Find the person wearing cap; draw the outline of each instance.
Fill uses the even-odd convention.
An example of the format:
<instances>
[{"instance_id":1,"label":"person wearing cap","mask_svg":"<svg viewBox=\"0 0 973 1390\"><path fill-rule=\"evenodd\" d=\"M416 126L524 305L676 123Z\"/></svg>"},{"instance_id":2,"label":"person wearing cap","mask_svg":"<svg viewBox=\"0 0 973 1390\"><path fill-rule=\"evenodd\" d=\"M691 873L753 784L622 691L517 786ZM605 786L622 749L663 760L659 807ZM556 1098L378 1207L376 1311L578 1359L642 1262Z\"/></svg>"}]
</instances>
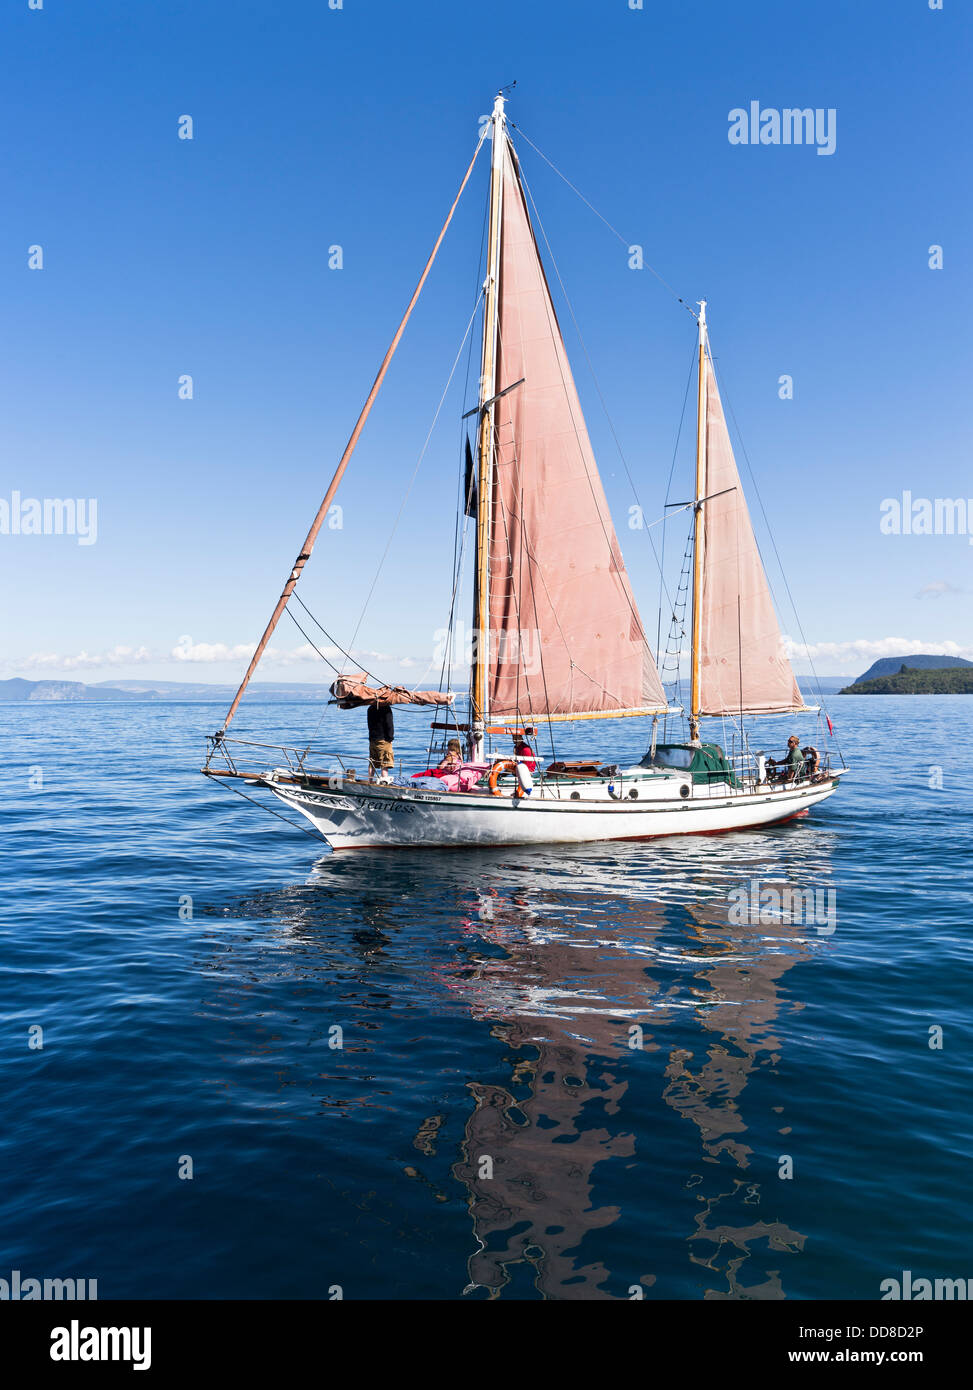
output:
<instances>
[{"instance_id":1,"label":"person wearing cap","mask_svg":"<svg viewBox=\"0 0 973 1390\"><path fill-rule=\"evenodd\" d=\"M805 761L797 735L791 735L788 741L788 752L784 764L784 775L783 780L787 782L796 781L800 777Z\"/></svg>"}]
</instances>

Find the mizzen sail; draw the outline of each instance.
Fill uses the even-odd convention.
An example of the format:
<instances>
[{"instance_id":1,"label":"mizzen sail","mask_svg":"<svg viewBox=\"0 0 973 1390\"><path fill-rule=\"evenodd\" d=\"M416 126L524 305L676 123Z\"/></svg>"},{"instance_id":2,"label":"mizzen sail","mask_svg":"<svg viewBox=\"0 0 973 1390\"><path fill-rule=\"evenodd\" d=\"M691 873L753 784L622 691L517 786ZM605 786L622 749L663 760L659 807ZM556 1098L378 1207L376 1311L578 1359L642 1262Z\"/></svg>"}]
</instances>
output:
<instances>
[{"instance_id":1,"label":"mizzen sail","mask_svg":"<svg viewBox=\"0 0 973 1390\"><path fill-rule=\"evenodd\" d=\"M699 686L697 714L707 715L776 713L801 710L805 704L787 657L737 469L710 355L704 348L702 356L704 377L705 441L698 496L708 498L701 506L697 538L701 581L698 599Z\"/></svg>"},{"instance_id":2,"label":"mizzen sail","mask_svg":"<svg viewBox=\"0 0 973 1390\"><path fill-rule=\"evenodd\" d=\"M496 391L507 391L496 401L489 562L489 707L491 719L658 711L667 704L629 582L594 457L531 223L513 151L504 139Z\"/></svg>"}]
</instances>

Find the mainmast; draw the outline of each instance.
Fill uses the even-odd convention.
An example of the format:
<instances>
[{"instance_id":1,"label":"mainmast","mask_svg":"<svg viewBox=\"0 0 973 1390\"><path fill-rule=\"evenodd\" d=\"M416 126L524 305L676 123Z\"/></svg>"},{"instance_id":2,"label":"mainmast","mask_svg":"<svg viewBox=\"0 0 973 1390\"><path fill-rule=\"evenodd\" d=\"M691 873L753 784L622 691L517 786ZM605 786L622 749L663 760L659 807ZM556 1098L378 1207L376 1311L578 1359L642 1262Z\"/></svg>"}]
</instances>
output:
<instances>
[{"instance_id":1,"label":"mainmast","mask_svg":"<svg viewBox=\"0 0 973 1390\"><path fill-rule=\"evenodd\" d=\"M489 566L495 407L498 328L498 307L503 179L503 165L506 143L504 97L498 92L492 114L492 150L488 241L479 396L480 415L477 485L477 515L475 560L474 639L471 691L472 756L480 761L484 753L486 726L489 715Z\"/></svg>"},{"instance_id":2,"label":"mainmast","mask_svg":"<svg viewBox=\"0 0 973 1390\"><path fill-rule=\"evenodd\" d=\"M691 741L699 738L701 617L701 601L703 556L701 543L702 531L702 500L706 495L706 430L707 396L705 362L707 346L706 301L699 301L698 403L694 521L693 601L692 606L690 715L689 722Z\"/></svg>"}]
</instances>

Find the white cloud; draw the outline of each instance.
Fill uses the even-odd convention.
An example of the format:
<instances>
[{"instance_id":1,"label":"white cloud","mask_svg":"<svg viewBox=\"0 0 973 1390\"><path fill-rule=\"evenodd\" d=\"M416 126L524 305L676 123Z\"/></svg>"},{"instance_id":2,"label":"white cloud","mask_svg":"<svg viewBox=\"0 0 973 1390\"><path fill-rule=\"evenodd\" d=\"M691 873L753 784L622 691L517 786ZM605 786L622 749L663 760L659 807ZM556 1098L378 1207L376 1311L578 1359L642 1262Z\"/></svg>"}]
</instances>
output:
<instances>
[{"instance_id":1,"label":"white cloud","mask_svg":"<svg viewBox=\"0 0 973 1390\"><path fill-rule=\"evenodd\" d=\"M142 666L199 666L228 665L240 671L256 650L256 642L235 644L194 642L190 636L183 636L173 648L164 650L119 645L109 650L95 651L82 650L75 653L35 652L24 658L0 658L0 668L24 675L54 676L74 672L88 672ZM322 646L319 651L341 669L367 667L378 668L378 674L394 676L398 669L417 665L417 659L411 656L401 657L385 652L355 648L350 660L335 646ZM278 669L313 665L320 669L320 679L330 681L334 674L312 645L305 643L293 648L269 647L262 658L262 666Z\"/></svg>"},{"instance_id":2,"label":"white cloud","mask_svg":"<svg viewBox=\"0 0 973 1390\"><path fill-rule=\"evenodd\" d=\"M946 581L941 580L928 583L920 588L916 595L917 598L936 598L946 595L963 594L963 590Z\"/></svg>"},{"instance_id":3,"label":"white cloud","mask_svg":"<svg viewBox=\"0 0 973 1390\"><path fill-rule=\"evenodd\" d=\"M198 643L184 635L162 660L180 663L239 663L249 659L256 649L256 642L233 645L218 643ZM322 655L340 666L348 664L348 659L340 649L329 644L316 648L308 642L293 648L278 648L270 645L263 654L262 664L285 667L307 663L323 664L321 660ZM386 652L354 648L350 654L353 662L380 663L406 665L414 663L412 657L400 658Z\"/></svg>"},{"instance_id":4,"label":"white cloud","mask_svg":"<svg viewBox=\"0 0 973 1390\"><path fill-rule=\"evenodd\" d=\"M973 647L964 647L954 642L888 637L880 639L861 639L837 643L824 642L805 645L784 637L786 653L791 660L835 664L843 668L836 673L857 673L860 667L883 657L895 657L922 654L948 655L973 659Z\"/></svg>"},{"instance_id":5,"label":"white cloud","mask_svg":"<svg viewBox=\"0 0 973 1390\"><path fill-rule=\"evenodd\" d=\"M154 659L149 649L143 646L136 648L125 646L117 646L106 652L89 653L83 650L75 654L33 653L28 657L13 661L7 660L2 664L22 670L64 672L112 667L125 667L147 663Z\"/></svg>"},{"instance_id":6,"label":"white cloud","mask_svg":"<svg viewBox=\"0 0 973 1390\"><path fill-rule=\"evenodd\" d=\"M175 646L167 650L121 645L102 651L83 650L73 653L36 652L24 658L0 658L0 667L14 674L39 677L143 667L171 667L177 680L180 667L186 679L228 679L239 675L257 647L255 642L233 644L197 642L184 635ZM955 642L893 637L807 644L784 637L786 655L797 664L813 663L821 675L857 675L877 658L906 656L924 653L964 657L973 661L973 646L963 646ZM322 646L319 650L343 671L370 669L379 679L402 680L411 671L410 684L416 683L416 667L428 674L430 668L426 658L365 649L354 649L348 658L336 646ZM261 670L272 671L298 667L302 678L330 682L334 674L311 644L306 643L290 648L269 646L262 659ZM191 674L191 668L208 668L225 667L208 678L203 669ZM947 591L935 585L926 585L929 595Z\"/></svg>"},{"instance_id":7,"label":"white cloud","mask_svg":"<svg viewBox=\"0 0 973 1390\"><path fill-rule=\"evenodd\" d=\"M190 636L182 636L164 659L179 662L194 663L237 662L251 657L256 647L256 643L231 646L223 643L194 643Z\"/></svg>"}]
</instances>

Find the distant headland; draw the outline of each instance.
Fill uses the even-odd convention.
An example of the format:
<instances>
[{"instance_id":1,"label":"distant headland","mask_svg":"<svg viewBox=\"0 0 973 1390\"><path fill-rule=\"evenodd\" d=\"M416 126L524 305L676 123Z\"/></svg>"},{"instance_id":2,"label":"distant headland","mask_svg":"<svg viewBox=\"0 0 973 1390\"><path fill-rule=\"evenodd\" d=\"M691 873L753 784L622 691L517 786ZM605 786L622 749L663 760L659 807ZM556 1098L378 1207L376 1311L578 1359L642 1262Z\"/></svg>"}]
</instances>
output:
<instances>
[{"instance_id":1,"label":"distant headland","mask_svg":"<svg viewBox=\"0 0 973 1390\"><path fill-rule=\"evenodd\" d=\"M854 685L882 677L898 675L902 669L917 670L943 670L955 668L964 668L973 670L973 662L963 658L932 654L922 654L903 657L891 657L879 659L862 675L856 678Z\"/></svg>"},{"instance_id":2,"label":"distant headland","mask_svg":"<svg viewBox=\"0 0 973 1390\"><path fill-rule=\"evenodd\" d=\"M235 692L236 686L226 685L159 681L111 681L88 684L76 681L46 680L33 681L20 678L0 680L0 702L140 701L216 700L229 702ZM315 684L255 682L249 694L256 700L292 700L318 702L329 700L330 694L328 685Z\"/></svg>"},{"instance_id":3,"label":"distant headland","mask_svg":"<svg viewBox=\"0 0 973 1390\"><path fill-rule=\"evenodd\" d=\"M944 694L973 693L973 663L964 659L930 655L910 656L905 663L899 658L886 658L877 662L853 684L841 690L839 694Z\"/></svg>"}]
</instances>

